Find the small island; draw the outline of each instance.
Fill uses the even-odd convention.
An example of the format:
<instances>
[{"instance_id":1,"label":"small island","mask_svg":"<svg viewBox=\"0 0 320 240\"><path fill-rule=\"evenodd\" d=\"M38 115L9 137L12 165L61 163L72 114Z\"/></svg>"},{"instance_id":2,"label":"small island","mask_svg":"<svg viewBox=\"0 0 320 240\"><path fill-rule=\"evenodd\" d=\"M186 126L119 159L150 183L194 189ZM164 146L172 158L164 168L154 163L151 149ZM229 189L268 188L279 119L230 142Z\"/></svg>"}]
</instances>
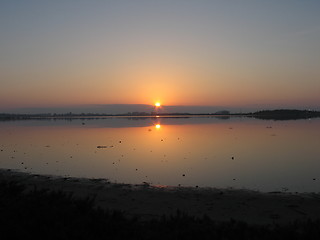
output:
<instances>
[{"instance_id":1,"label":"small island","mask_svg":"<svg viewBox=\"0 0 320 240\"><path fill-rule=\"evenodd\" d=\"M258 111L248 115L258 119L267 120L292 120L305 119L316 118L320 117L320 112L318 111L304 110L297 110L284 109L280 109L276 110L268 110Z\"/></svg>"}]
</instances>

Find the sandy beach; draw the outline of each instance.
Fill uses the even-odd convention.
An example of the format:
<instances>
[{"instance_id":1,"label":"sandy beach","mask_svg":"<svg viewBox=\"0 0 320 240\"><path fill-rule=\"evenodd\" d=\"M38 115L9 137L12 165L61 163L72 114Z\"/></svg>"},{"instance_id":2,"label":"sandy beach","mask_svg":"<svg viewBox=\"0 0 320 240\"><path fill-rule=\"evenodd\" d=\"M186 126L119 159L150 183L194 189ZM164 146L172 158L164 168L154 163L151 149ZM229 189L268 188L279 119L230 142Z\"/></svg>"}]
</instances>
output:
<instances>
[{"instance_id":1,"label":"sandy beach","mask_svg":"<svg viewBox=\"0 0 320 240\"><path fill-rule=\"evenodd\" d=\"M263 193L255 191L240 189L191 188L183 187L155 186L147 184L137 185L111 183L105 179L96 179L66 178L54 176L47 176L11 171L13 170L0 170L0 181L4 180L17 182L27 186L26 191L36 189L46 189L54 191L62 191L70 193L79 198L94 197L96 206L106 209L113 210L121 210L128 217L136 216L142 220L148 220L154 218L158 218L164 215L170 216L176 214L178 210L192 216L201 217L205 215L216 221L228 221L232 219L246 222L250 224L284 224L292 222L296 220L320 219L320 193L297 193L277 192Z\"/></svg>"}]
</instances>

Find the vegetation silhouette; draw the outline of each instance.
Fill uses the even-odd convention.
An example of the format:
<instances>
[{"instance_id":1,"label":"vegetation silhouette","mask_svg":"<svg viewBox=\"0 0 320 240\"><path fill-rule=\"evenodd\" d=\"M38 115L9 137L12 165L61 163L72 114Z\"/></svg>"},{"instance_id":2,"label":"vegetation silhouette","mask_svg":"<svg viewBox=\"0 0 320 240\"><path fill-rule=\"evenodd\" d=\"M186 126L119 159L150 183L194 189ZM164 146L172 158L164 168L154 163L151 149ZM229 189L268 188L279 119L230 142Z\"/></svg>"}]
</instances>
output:
<instances>
[{"instance_id":1,"label":"vegetation silhouette","mask_svg":"<svg viewBox=\"0 0 320 240\"><path fill-rule=\"evenodd\" d=\"M226 120L232 117L252 117L257 119L266 120L292 120L305 119L316 118L320 117L320 112L318 111L305 110L287 109L278 109L274 110L263 110L255 112L243 113L231 113L227 110L219 111L215 113L199 113L195 114L191 113L159 113L153 112L149 113L145 112L130 112L122 114L111 114L105 113L101 114L95 113L84 113L78 114L69 112L64 114L49 113L39 114L18 114L0 113L0 121L25 120L31 119L34 120L57 119L65 119L69 120L78 119L100 119L114 117L126 117L133 120L139 120L149 118L159 117L174 118L187 118L196 116L209 117L215 117Z\"/></svg>"},{"instance_id":2,"label":"vegetation silhouette","mask_svg":"<svg viewBox=\"0 0 320 240\"><path fill-rule=\"evenodd\" d=\"M205 216L198 218L188 215L178 210L174 216L164 216L160 219L141 220L137 217L127 217L124 212L112 210L112 211L94 207L94 197L89 197L81 199L75 198L72 194L60 191L39 190L35 189L27 191L25 186L17 182L11 181L1 180L0 185L0 230L2 239L24 239L32 237L32 239L116 239L182 239L186 240L191 239L268 239L320 239L320 220L298 222L294 222L286 225L250 225L244 222L233 220L222 222L216 222Z\"/></svg>"},{"instance_id":3,"label":"vegetation silhouette","mask_svg":"<svg viewBox=\"0 0 320 240\"><path fill-rule=\"evenodd\" d=\"M292 120L307 119L320 117L320 112L307 110L299 110L283 109L280 109L276 110L265 110L256 112L250 115L253 117L258 119L267 120Z\"/></svg>"}]
</instances>

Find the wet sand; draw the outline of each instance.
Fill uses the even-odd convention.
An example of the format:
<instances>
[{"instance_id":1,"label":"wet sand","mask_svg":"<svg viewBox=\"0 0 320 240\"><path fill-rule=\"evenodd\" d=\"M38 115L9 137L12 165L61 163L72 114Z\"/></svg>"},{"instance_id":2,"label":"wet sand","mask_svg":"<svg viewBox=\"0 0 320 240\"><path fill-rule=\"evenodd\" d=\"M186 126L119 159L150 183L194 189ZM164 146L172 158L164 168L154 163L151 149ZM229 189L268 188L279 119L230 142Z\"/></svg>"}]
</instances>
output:
<instances>
[{"instance_id":1,"label":"wet sand","mask_svg":"<svg viewBox=\"0 0 320 240\"><path fill-rule=\"evenodd\" d=\"M320 219L320 193L297 193L277 192L263 193L255 191L240 189L191 188L183 187L157 186L147 184L136 185L112 183L105 179L94 179L68 178L31 174L2 169L0 172L0 180L13 181L26 185L26 191L36 189L44 189L68 192L79 198L94 197L96 206L107 209L123 211L128 217L137 216L140 220L158 218L164 215L175 215L178 210L193 216L200 217L207 215L212 219L218 221L228 221L231 219L244 221L250 224L273 224L271 223L283 224L292 222L296 220Z\"/></svg>"}]
</instances>

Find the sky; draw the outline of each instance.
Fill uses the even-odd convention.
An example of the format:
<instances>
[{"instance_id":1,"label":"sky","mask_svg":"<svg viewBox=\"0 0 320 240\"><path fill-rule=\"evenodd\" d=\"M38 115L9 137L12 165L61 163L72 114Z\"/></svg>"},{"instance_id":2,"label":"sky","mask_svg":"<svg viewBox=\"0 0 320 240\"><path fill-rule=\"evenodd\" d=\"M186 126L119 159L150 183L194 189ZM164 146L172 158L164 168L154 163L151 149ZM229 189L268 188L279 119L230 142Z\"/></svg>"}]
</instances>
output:
<instances>
[{"instance_id":1,"label":"sky","mask_svg":"<svg viewBox=\"0 0 320 240\"><path fill-rule=\"evenodd\" d=\"M87 105L130 104L153 104L158 100L164 105L207 106L222 106L226 108L254 108L258 109L273 108L285 108L320 109L320 0L271 0L265 1L241 0L220 1L208 0L92 0L64 0L46 1L0 0L0 113L14 109L33 108L46 108Z\"/></svg>"}]
</instances>

